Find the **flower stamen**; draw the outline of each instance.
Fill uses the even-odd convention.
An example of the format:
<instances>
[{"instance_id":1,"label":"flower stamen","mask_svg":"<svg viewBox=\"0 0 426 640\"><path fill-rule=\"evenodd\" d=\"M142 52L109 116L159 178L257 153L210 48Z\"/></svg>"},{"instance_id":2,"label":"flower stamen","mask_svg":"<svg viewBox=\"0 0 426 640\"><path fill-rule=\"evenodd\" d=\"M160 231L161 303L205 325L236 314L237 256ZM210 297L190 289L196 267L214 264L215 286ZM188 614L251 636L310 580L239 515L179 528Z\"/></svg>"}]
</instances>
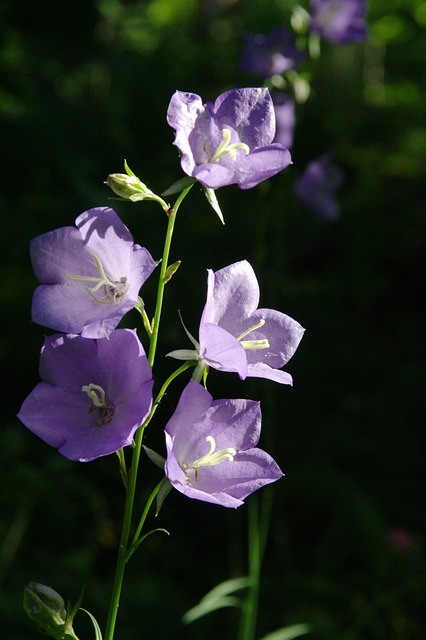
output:
<instances>
[{"instance_id":1,"label":"flower stamen","mask_svg":"<svg viewBox=\"0 0 426 640\"><path fill-rule=\"evenodd\" d=\"M87 254L92 257L94 260L100 277L92 276L78 276L67 274L64 275L69 279L83 282L89 282L96 283L91 287L86 287L86 289L91 296L100 304L110 304L119 305L126 295L129 289L129 284L126 277L122 276L119 280L113 281L106 275L101 261L97 255L92 253ZM105 294L101 297L94 294L102 287L105 287Z\"/></svg>"},{"instance_id":2,"label":"flower stamen","mask_svg":"<svg viewBox=\"0 0 426 640\"><path fill-rule=\"evenodd\" d=\"M247 144L240 142L230 143L231 139L231 130L226 128L225 127L222 131L223 140L222 140L213 156L210 158L210 162L218 162L220 159L228 154L230 155L232 160L235 161L237 154L237 149L241 149L244 151L245 155L249 155L250 150Z\"/></svg>"},{"instance_id":3,"label":"flower stamen","mask_svg":"<svg viewBox=\"0 0 426 640\"><path fill-rule=\"evenodd\" d=\"M241 340L248 335L253 331L262 327L266 323L262 318L258 323L254 325L242 333L237 339L243 347L244 349L249 350L265 349L270 347L269 341L265 338L266 339L250 340Z\"/></svg>"},{"instance_id":4,"label":"flower stamen","mask_svg":"<svg viewBox=\"0 0 426 640\"><path fill-rule=\"evenodd\" d=\"M187 484L190 484L190 479L186 472L193 469L195 472L195 480L198 481L198 471L199 467L214 466L226 461L232 462L237 452L232 446L215 452L216 447L216 443L213 436L207 436L206 440L210 445L210 449L208 453L192 462L191 464L184 462L181 465L182 470L184 471Z\"/></svg>"},{"instance_id":5,"label":"flower stamen","mask_svg":"<svg viewBox=\"0 0 426 640\"><path fill-rule=\"evenodd\" d=\"M93 419L96 426L102 426L111 422L115 412L115 406L106 396L104 389L100 386L93 383L88 384L90 385L83 385L82 389L87 395L92 402L89 412L91 413L95 412L95 417L97 414L98 418L94 417Z\"/></svg>"}]
</instances>

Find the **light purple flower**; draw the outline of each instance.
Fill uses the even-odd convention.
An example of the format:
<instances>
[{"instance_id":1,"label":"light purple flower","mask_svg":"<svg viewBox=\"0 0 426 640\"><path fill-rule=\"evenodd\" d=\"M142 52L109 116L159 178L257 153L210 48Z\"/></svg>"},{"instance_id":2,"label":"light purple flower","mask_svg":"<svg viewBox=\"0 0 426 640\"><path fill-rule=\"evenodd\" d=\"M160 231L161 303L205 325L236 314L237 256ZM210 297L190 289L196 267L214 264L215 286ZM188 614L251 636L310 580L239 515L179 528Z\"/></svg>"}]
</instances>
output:
<instances>
[{"instance_id":1,"label":"light purple flower","mask_svg":"<svg viewBox=\"0 0 426 640\"><path fill-rule=\"evenodd\" d=\"M41 284L34 293L32 305L32 321L57 331L79 334L87 338L97 338L108 337L123 316L138 303L138 291L157 265L146 249L134 243L131 234L113 209L100 207L83 212L75 221L76 227L63 227L36 237L31 243L31 258L35 274Z\"/></svg>"},{"instance_id":2,"label":"light purple flower","mask_svg":"<svg viewBox=\"0 0 426 640\"><path fill-rule=\"evenodd\" d=\"M191 380L183 391L175 412L166 426L165 431L167 454L165 473L171 483L177 490L191 498L234 508L241 506L245 498L259 488L277 480L284 475L270 455L256 447L259 440L261 429L261 411L259 402L243 399L228 399L214 400L208 391L201 385Z\"/></svg>"},{"instance_id":3,"label":"light purple flower","mask_svg":"<svg viewBox=\"0 0 426 640\"><path fill-rule=\"evenodd\" d=\"M270 309L258 308L260 295L259 286L253 269L247 261L241 261L215 272L208 270L208 288L206 304L202 316L199 331L199 343L192 338L196 350L179 350L171 352L169 356L185 360L199 360L201 365L207 365L221 371L237 372L242 380L248 377L266 378L284 384L292 384L292 377L279 369L288 362L293 355L305 331L300 324L288 316L278 311Z\"/></svg>"},{"instance_id":4,"label":"light purple flower","mask_svg":"<svg viewBox=\"0 0 426 640\"><path fill-rule=\"evenodd\" d=\"M42 380L27 397L17 416L28 429L69 459L84 462L112 453L131 443L135 432L145 419L151 409L153 380L151 369L135 330L119 329L110 334L109 339L89 339L76 335L54 335L46 338L40 355L40 376Z\"/></svg>"},{"instance_id":5,"label":"light purple flower","mask_svg":"<svg viewBox=\"0 0 426 640\"><path fill-rule=\"evenodd\" d=\"M362 41L366 39L368 35L368 28L365 20L366 8L366 0L311 0L311 21L309 27L310 31L317 34L324 39L339 44L348 44L353 42Z\"/></svg>"},{"instance_id":6,"label":"light purple flower","mask_svg":"<svg viewBox=\"0 0 426 640\"><path fill-rule=\"evenodd\" d=\"M176 131L175 144L181 152L181 166L185 173L199 181L207 188L215 189L232 184L236 184L243 189L251 188L281 171L291 163L290 153L283 145L273 142L275 134L275 117L272 99L267 88L245 88L228 91L220 95L214 103L208 102L204 105L200 96L192 93L178 91L172 96L167 113L167 122Z\"/></svg>"},{"instance_id":7,"label":"light purple flower","mask_svg":"<svg viewBox=\"0 0 426 640\"><path fill-rule=\"evenodd\" d=\"M340 206L335 196L335 192L339 189L343 181L343 172L332 160L329 154L324 154L315 160L311 161L306 167L302 175L295 181L294 188L294 192L301 201L320 217L329 220L335 220L340 214Z\"/></svg>"},{"instance_id":8,"label":"light purple flower","mask_svg":"<svg viewBox=\"0 0 426 640\"><path fill-rule=\"evenodd\" d=\"M241 62L241 66L244 70L258 75L264 78L272 77L274 75L280 75L289 70L296 68L305 57L305 53L296 47L293 32L288 28L284 26L279 26L274 28L266 35L250 33L246 35Z\"/></svg>"},{"instance_id":9,"label":"light purple flower","mask_svg":"<svg viewBox=\"0 0 426 640\"><path fill-rule=\"evenodd\" d=\"M290 149L293 143L294 131L296 122L295 115L295 104L293 99L289 95L279 92L271 94L273 101L276 119L276 132L274 142L278 142Z\"/></svg>"}]
</instances>

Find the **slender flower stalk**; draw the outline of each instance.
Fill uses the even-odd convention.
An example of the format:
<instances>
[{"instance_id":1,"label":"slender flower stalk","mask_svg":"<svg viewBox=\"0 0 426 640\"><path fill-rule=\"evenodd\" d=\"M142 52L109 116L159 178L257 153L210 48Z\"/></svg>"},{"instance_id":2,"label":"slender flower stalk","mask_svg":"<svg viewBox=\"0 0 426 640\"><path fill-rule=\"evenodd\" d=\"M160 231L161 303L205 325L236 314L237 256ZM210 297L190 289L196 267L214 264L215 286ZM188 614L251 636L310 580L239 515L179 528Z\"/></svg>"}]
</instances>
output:
<instances>
[{"instance_id":1,"label":"slender flower stalk","mask_svg":"<svg viewBox=\"0 0 426 640\"><path fill-rule=\"evenodd\" d=\"M151 413L135 434L135 439L132 460L128 478L127 491L123 521L115 575L106 627L104 640L113 640L126 564L128 559L129 543L138 471L144 430L154 414ZM167 269L176 215L180 205L193 185L183 190L176 201L174 208L168 211L168 222L160 271L155 312L148 356L148 361L152 369L154 364L164 295L164 288L167 281L165 277ZM133 539L133 544L137 541ZM141 528L137 527L139 532Z\"/></svg>"}]
</instances>

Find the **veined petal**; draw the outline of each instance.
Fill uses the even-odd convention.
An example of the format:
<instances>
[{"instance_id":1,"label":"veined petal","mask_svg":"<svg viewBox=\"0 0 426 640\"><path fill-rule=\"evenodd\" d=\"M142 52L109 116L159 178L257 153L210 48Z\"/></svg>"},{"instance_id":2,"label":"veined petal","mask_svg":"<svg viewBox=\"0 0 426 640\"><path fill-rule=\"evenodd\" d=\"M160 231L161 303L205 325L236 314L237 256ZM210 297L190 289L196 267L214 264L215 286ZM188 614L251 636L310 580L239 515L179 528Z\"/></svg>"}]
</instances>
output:
<instances>
[{"instance_id":1,"label":"veined petal","mask_svg":"<svg viewBox=\"0 0 426 640\"><path fill-rule=\"evenodd\" d=\"M274 143L269 146L257 149L245 157L239 156L236 174L239 187L243 189L248 189L273 176L288 166L292 163L290 151L278 143Z\"/></svg>"},{"instance_id":2,"label":"veined petal","mask_svg":"<svg viewBox=\"0 0 426 640\"><path fill-rule=\"evenodd\" d=\"M200 357L209 365L216 369L223 371L237 372L241 379L245 379L247 372L247 361L244 349L238 341L231 334L221 327L211 324L200 324Z\"/></svg>"}]
</instances>

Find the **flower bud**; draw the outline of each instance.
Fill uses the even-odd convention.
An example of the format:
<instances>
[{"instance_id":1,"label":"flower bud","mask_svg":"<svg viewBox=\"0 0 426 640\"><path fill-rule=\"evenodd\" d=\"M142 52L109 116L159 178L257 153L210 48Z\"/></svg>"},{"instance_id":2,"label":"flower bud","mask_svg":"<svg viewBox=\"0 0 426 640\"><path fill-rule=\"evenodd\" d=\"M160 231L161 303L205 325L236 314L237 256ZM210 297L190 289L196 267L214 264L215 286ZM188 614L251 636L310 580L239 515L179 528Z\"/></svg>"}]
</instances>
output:
<instances>
[{"instance_id":1,"label":"flower bud","mask_svg":"<svg viewBox=\"0 0 426 640\"><path fill-rule=\"evenodd\" d=\"M24 589L24 596L23 603L24 609L29 617L41 631L56 640L79 640L75 634L72 626L73 616L68 614L63 598L55 591L49 587L35 582L30 582Z\"/></svg>"},{"instance_id":2,"label":"flower bud","mask_svg":"<svg viewBox=\"0 0 426 640\"><path fill-rule=\"evenodd\" d=\"M129 199L136 195L148 195L152 193L140 179L133 175L129 175L117 173L112 173L107 178L107 183L114 193L122 198Z\"/></svg>"}]
</instances>

